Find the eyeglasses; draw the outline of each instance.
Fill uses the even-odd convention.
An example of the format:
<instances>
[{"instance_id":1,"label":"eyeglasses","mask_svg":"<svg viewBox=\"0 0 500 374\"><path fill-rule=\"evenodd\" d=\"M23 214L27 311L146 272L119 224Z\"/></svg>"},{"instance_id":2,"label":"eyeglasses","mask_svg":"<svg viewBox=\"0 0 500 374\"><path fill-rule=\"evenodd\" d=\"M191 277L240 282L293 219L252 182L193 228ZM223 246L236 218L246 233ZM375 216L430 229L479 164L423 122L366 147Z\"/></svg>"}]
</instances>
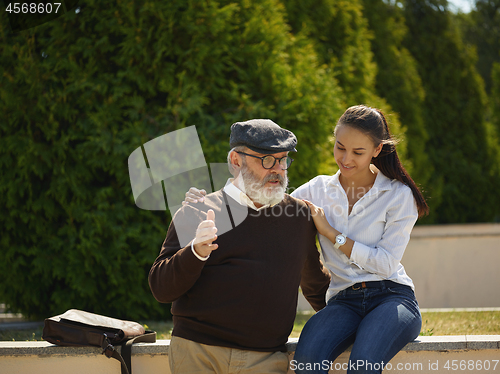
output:
<instances>
[{"instance_id":1,"label":"eyeglasses","mask_svg":"<svg viewBox=\"0 0 500 374\"><path fill-rule=\"evenodd\" d=\"M241 154L248 156L260 159L262 163L263 168L265 169L269 169L273 168L277 160L283 170L287 170L290 166L293 160L293 159L288 156L284 156L284 157L278 159L271 155L268 155L261 157L238 151L235 152Z\"/></svg>"}]
</instances>

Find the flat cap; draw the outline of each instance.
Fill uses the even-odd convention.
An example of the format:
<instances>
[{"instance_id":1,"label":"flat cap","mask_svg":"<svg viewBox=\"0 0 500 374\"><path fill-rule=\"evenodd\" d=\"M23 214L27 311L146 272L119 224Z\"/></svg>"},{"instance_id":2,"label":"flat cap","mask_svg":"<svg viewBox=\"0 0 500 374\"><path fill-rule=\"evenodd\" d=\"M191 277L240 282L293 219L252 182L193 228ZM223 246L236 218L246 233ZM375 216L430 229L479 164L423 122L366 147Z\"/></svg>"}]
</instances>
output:
<instances>
[{"instance_id":1,"label":"flat cap","mask_svg":"<svg viewBox=\"0 0 500 374\"><path fill-rule=\"evenodd\" d=\"M245 146L254 151L263 154L272 154L287 151L297 152L295 148L297 140L294 134L290 131L282 128L271 120L267 119L253 119L243 122L237 122L231 125L230 145L231 149L237 146Z\"/></svg>"}]
</instances>

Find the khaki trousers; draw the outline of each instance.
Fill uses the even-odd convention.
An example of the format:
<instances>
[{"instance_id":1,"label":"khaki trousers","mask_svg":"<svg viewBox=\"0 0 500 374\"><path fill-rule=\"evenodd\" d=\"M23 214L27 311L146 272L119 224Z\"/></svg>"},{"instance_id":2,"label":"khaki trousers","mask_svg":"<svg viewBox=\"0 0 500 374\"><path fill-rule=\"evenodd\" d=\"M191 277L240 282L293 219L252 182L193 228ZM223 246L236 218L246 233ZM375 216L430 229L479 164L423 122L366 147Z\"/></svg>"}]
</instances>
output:
<instances>
[{"instance_id":1,"label":"khaki trousers","mask_svg":"<svg viewBox=\"0 0 500 374\"><path fill-rule=\"evenodd\" d=\"M190 374L199 373L207 374L211 373L220 374L283 374L287 373L289 364L288 355L283 352L261 352L242 350L202 344L178 337L174 336L171 339L169 355L169 363L172 374Z\"/></svg>"}]
</instances>

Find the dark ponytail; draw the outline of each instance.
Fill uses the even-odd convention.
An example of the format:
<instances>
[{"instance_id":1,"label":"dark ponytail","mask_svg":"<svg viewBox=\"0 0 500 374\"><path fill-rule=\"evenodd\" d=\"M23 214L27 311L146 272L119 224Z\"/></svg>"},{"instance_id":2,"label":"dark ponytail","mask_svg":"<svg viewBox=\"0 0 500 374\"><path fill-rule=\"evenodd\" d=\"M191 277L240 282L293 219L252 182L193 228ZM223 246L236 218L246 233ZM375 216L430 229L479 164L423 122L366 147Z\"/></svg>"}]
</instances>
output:
<instances>
[{"instance_id":1,"label":"dark ponytail","mask_svg":"<svg viewBox=\"0 0 500 374\"><path fill-rule=\"evenodd\" d=\"M337 126L346 125L350 126L362 132L371 137L376 148L379 144L383 145L382 149L378 156L372 159L373 164L386 176L391 179L395 179L410 187L417 205L418 213L420 217L429 213L429 208L420 190L404 168L397 154L396 147L397 142L390 133L386 118L380 110L361 105L348 108L338 121Z\"/></svg>"}]
</instances>

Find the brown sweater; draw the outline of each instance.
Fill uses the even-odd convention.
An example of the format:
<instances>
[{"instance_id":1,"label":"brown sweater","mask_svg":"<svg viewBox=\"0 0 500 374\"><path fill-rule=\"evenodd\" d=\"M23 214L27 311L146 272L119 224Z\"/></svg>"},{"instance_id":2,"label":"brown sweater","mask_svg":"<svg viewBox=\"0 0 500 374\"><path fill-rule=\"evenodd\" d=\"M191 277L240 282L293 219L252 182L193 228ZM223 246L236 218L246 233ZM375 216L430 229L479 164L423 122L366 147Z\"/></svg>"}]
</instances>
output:
<instances>
[{"instance_id":1,"label":"brown sweater","mask_svg":"<svg viewBox=\"0 0 500 374\"><path fill-rule=\"evenodd\" d=\"M316 230L307 206L301 201L287 195L281 203L257 212L240 205L220 190L207 196L204 203L190 204L179 209L174 217L175 226L192 232L190 237L194 239L196 228L201 221L206 219L206 211L212 208L215 212L215 223L218 228L224 226L226 222L217 222L228 216L225 200L229 202L230 214L236 226L223 234L219 229L217 241L218 247L205 262L200 260L192 253L191 243L181 248L174 224L170 225L159 256L150 270L149 282L153 295L159 302L168 303L173 302L172 309L174 324L173 335L205 344L259 351L286 351L285 344L292 329L296 311L299 283L303 293L316 311L325 306L325 295L330 279L329 274L320 261L315 242Z\"/></svg>"}]
</instances>

